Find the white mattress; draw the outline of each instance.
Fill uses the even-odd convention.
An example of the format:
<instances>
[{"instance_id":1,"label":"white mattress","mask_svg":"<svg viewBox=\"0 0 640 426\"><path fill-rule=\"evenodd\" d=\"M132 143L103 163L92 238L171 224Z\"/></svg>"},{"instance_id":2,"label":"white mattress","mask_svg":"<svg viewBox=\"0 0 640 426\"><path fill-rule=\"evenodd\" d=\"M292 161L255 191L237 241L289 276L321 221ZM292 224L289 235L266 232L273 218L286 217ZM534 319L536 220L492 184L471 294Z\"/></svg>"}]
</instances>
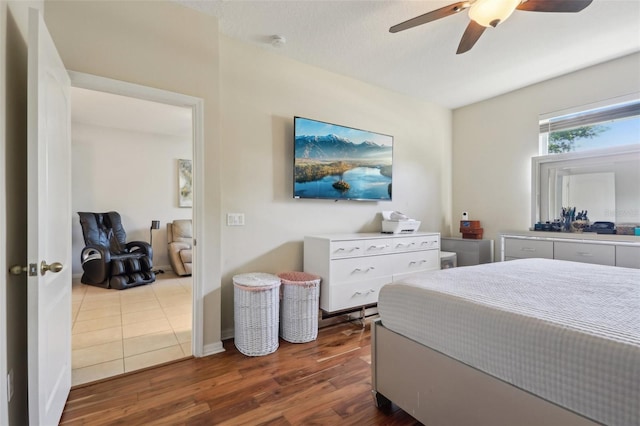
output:
<instances>
[{"instance_id":1,"label":"white mattress","mask_svg":"<svg viewBox=\"0 0 640 426\"><path fill-rule=\"evenodd\" d=\"M552 402L607 425L640 425L640 270L543 259L525 259L415 274L398 283L383 286L379 296L378 309L383 325L387 328Z\"/></svg>"}]
</instances>

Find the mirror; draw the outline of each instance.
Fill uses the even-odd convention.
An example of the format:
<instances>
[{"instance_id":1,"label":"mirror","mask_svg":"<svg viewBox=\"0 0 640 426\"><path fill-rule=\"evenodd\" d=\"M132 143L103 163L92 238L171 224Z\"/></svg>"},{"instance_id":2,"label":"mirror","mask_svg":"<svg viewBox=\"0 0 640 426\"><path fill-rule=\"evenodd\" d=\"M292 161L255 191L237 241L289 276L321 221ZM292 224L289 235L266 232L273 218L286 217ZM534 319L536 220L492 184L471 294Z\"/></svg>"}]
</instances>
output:
<instances>
[{"instance_id":1,"label":"mirror","mask_svg":"<svg viewBox=\"0 0 640 426\"><path fill-rule=\"evenodd\" d=\"M602 221L618 223L640 223L640 144L600 150L540 156L532 158L532 223L551 221L560 217L563 207L575 207L577 212L587 210L590 222Z\"/></svg>"},{"instance_id":2,"label":"mirror","mask_svg":"<svg viewBox=\"0 0 640 426\"><path fill-rule=\"evenodd\" d=\"M611 212L615 211L616 202L615 183L615 172L583 173L579 170L572 170L570 173L562 176L561 186L561 203L560 208L563 206L574 206L581 210L586 210L589 218L591 222L600 221L615 221L610 219ZM558 211L557 204L553 211ZM596 197L592 196L595 194L599 195Z\"/></svg>"}]
</instances>

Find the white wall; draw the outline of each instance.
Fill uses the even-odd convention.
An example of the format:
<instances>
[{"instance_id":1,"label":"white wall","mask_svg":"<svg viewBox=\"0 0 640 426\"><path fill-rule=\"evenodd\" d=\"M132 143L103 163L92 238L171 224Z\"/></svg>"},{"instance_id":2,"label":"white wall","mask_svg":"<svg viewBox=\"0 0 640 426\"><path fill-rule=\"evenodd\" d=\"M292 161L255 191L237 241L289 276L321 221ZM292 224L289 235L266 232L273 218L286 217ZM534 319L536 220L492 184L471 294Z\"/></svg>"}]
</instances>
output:
<instances>
[{"instance_id":1,"label":"white wall","mask_svg":"<svg viewBox=\"0 0 640 426\"><path fill-rule=\"evenodd\" d=\"M191 208L178 208L178 188L177 159L192 159L192 142L179 137L97 126L74 122L72 126L72 210L74 214L73 225L73 275L82 274L80 255L84 242L77 212L97 212L116 211L120 213L127 236L127 241L150 241L149 229L152 220L160 220L161 228L153 232L153 254L154 268L168 269L169 265L167 250L166 224L176 219L191 219Z\"/></svg>"},{"instance_id":2,"label":"white wall","mask_svg":"<svg viewBox=\"0 0 640 426\"><path fill-rule=\"evenodd\" d=\"M538 121L541 114L587 104L640 91L640 54L636 53L625 57L575 72L478 103L457 109L453 113L453 212L454 224L452 235L460 235L455 221L459 220L462 211L470 211L470 219L480 220L485 230L485 239L496 239L500 231L525 230L530 227L531 177L531 157L538 155ZM499 254L499 248L496 244L496 258Z\"/></svg>"},{"instance_id":3,"label":"white wall","mask_svg":"<svg viewBox=\"0 0 640 426\"><path fill-rule=\"evenodd\" d=\"M248 272L264 272L275 273L291 270L302 270L304 235L327 233L380 232L381 226L379 212L383 210L398 210L422 221L421 231L440 231L450 226L450 171L451 113L448 109L413 99L285 58L270 52L220 36L222 127L221 169L222 213L240 212L245 214L246 225L242 227L222 227L223 267L222 324L224 337L231 336L233 324L233 275ZM292 198L293 176L293 115L394 135L393 202L370 202L315 200L296 200Z\"/></svg>"}]
</instances>

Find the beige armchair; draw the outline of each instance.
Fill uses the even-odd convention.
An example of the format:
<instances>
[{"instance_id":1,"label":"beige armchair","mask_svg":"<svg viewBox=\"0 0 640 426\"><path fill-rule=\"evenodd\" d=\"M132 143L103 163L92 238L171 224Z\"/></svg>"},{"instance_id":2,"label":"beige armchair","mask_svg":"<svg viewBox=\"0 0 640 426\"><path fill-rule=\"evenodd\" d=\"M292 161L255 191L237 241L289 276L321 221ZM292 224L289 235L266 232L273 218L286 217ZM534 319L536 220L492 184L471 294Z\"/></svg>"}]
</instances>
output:
<instances>
[{"instance_id":1,"label":"beige armchair","mask_svg":"<svg viewBox=\"0 0 640 426\"><path fill-rule=\"evenodd\" d=\"M192 274L192 219L186 219L184 220L175 220L171 223L167 223L168 251L169 258L173 271L178 275L183 276Z\"/></svg>"}]
</instances>

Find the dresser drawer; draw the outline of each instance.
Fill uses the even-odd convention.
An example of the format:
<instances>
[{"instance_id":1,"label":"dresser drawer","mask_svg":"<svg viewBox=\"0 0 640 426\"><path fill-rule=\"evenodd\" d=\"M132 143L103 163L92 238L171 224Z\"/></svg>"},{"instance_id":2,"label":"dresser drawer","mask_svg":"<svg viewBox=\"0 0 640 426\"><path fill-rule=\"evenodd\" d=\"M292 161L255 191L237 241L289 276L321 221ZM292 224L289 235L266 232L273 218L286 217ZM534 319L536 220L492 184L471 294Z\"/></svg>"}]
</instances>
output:
<instances>
[{"instance_id":1,"label":"dresser drawer","mask_svg":"<svg viewBox=\"0 0 640 426\"><path fill-rule=\"evenodd\" d=\"M615 266L615 246L611 245L577 243L569 242L555 242L554 243L554 259L597 264L608 265Z\"/></svg>"},{"instance_id":2,"label":"dresser drawer","mask_svg":"<svg viewBox=\"0 0 640 426\"><path fill-rule=\"evenodd\" d=\"M384 254L389 253L393 251L393 239L373 239L371 240L363 240L364 248L364 255L371 255Z\"/></svg>"},{"instance_id":3,"label":"dresser drawer","mask_svg":"<svg viewBox=\"0 0 640 426\"><path fill-rule=\"evenodd\" d=\"M364 249L363 251L364 244L363 240L347 240L343 241L332 241L330 244L330 258L332 259L349 257L360 256L364 255Z\"/></svg>"},{"instance_id":4,"label":"dresser drawer","mask_svg":"<svg viewBox=\"0 0 640 426\"><path fill-rule=\"evenodd\" d=\"M505 246L505 258L545 258L552 259L554 256L554 246L552 241L547 241L524 239L505 238L504 242Z\"/></svg>"},{"instance_id":5,"label":"dresser drawer","mask_svg":"<svg viewBox=\"0 0 640 426\"><path fill-rule=\"evenodd\" d=\"M428 235L430 236L406 237L397 237L393 239L392 248L394 252L401 252L431 249L440 249L440 241L438 235Z\"/></svg>"},{"instance_id":6,"label":"dresser drawer","mask_svg":"<svg viewBox=\"0 0 640 426\"><path fill-rule=\"evenodd\" d=\"M411 250L416 250L418 246L418 242L416 238L403 237L405 238L397 238L393 239L392 248L392 252L403 252Z\"/></svg>"},{"instance_id":7,"label":"dresser drawer","mask_svg":"<svg viewBox=\"0 0 640 426\"><path fill-rule=\"evenodd\" d=\"M636 247L626 246L616 246L616 256L615 261L616 266L632 268L640 269L640 246Z\"/></svg>"},{"instance_id":8,"label":"dresser drawer","mask_svg":"<svg viewBox=\"0 0 640 426\"><path fill-rule=\"evenodd\" d=\"M439 250L424 250L422 251L394 254L390 256L393 264L393 269L394 281L401 277L399 276L422 271L435 269L439 269Z\"/></svg>"},{"instance_id":9,"label":"dresser drawer","mask_svg":"<svg viewBox=\"0 0 640 426\"><path fill-rule=\"evenodd\" d=\"M339 311L358 306L362 306L377 303L380 289L386 284L391 283L391 276L387 277L381 277L361 282L356 282L342 285L325 290L321 288L321 296L320 305L321 309L328 311Z\"/></svg>"},{"instance_id":10,"label":"dresser drawer","mask_svg":"<svg viewBox=\"0 0 640 426\"><path fill-rule=\"evenodd\" d=\"M435 235L433 236L415 237L413 239L415 243L411 249L414 250L431 250L440 249L440 241L439 236Z\"/></svg>"},{"instance_id":11,"label":"dresser drawer","mask_svg":"<svg viewBox=\"0 0 640 426\"><path fill-rule=\"evenodd\" d=\"M330 280L333 286L338 287L350 282L367 280L385 276L390 278L392 274L392 265L388 256L368 256L366 257L350 258L333 260L331 263L331 273Z\"/></svg>"}]
</instances>

